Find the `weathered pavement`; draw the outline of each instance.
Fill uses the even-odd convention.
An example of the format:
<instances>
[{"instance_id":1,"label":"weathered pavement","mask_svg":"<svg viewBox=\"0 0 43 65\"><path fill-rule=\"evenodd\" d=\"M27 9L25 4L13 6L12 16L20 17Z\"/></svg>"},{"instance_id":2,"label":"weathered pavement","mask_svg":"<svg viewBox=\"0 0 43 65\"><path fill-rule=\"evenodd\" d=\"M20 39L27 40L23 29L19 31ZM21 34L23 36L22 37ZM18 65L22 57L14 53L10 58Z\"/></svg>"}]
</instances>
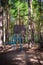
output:
<instances>
[{"instance_id":1,"label":"weathered pavement","mask_svg":"<svg viewBox=\"0 0 43 65\"><path fill-rule=\"evenodd\" d=\"M38 51L33 49L23 49L22 51L19 49L15 49L17 50L8 51L10 52L0 53L0 65L43 65L43 52Z\"/></svg>"}]
</instances>

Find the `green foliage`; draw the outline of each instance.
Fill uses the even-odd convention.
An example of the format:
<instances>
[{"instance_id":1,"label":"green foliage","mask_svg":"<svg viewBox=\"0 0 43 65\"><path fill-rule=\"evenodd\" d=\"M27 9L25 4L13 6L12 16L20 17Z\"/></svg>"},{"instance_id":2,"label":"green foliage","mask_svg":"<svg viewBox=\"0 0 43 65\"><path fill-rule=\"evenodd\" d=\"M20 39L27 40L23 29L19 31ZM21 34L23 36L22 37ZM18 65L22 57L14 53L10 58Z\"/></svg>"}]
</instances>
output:
<instances>
[{"instance_id":1,"label":"green foliage","mask_svg":"<svg viewBox=\"0 0 43 65\"><path fill-rule=\"evenodd\" d=\"M43 25L43 17L42 19L43 15L43 11L42 13L43 10L42 9L43 7L40 2L37 1L39 0L33 0L32 4L33 12L33 21L35 22L36 26L36 30L38 34L38 37L35 36L35 42L38 42L39 39L38 39L40 35L41 29Z\"/></svg>"},{"instance_id":2,"label":"green foliage","mask_svg":"<svg viewBox=\"0 0 43 65\"><path fill-rule=\"evenodd\" d=\"M28 18L27 19L28 11L28 6L27 2L22 1L22 2L19 0L9 0L10 8L10 16L11 20L10 25L10 29L13 33L13 30L15 23L18 19L18 14L20 18L24 23L26 26L27 22ZM18 13L19 10L19 15Z\"/></svg>"},{"instance_id":3,"label":"green foliage","mask_svg":"<svg viewBox=\"0 0 43 65\"><path fill-rule=\"evenodd\" d=\"M35 34L34 37L34 42L37 43L38 43L38 35Z\"/></svg>"},{"instance_id":4,"label":"green foliage","mask_svg":"<svg viewBox=\"0 0 43 65\"><path fill-rule=\"evenodd\" d=\"M43 24L42 20L43 21L41 16L42 16L43 13L41 13L40 9L41 11L40 2L39 4L38 0L33 0L32 6L34 7L32 7L33 9L34 14L33 12L34 15L33 15L35 23L38 25L39 25L40 28L40 24Z\"/></svg>"},{"instance_id":5,"label":"green foliage","mask_svg":"<svg viewBox=\"0 0 43 65\"><path fill-rule=\"evenodd\" d=\"M11 11L11 16L13 12L14 17L15 16L18 16L17 12L18 14L18 7L19 9L20 13L19 11L21 17L26 15L27 13L28 15L28 7L27 3L22 2L24 3L22 3L19 1L15 2L13 2L13 5L15 6L12 7L13 11Z\"/></svg>"}]
</instances>

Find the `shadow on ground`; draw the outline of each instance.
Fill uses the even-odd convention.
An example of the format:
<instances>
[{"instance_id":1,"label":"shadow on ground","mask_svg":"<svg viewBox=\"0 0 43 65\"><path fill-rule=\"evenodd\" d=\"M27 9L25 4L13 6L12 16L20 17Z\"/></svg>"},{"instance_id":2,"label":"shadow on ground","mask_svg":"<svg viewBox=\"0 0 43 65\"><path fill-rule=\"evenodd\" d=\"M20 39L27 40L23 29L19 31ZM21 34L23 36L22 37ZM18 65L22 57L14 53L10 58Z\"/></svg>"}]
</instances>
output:
<instances>
[{"instance_id":1,"label":"shadow on ground","mask_svg":"<svg viewBox=\"0 0 43 65\"><path fill-rule=\"evenodd\" d=\"M12 51L0 53L0 65L43 65L39 63L37 63L37 62L33 64L30 60L30 58L31 54L32 56L31 58L34 59L32 57L35 55L33 55L34 53L33 52L29 53L31 52L26 53L28 52L25 52L29 50L25 48L21 49L20 48ZM36 53L35 52L35 54L36 54ZM37 57L37 59L38 59L38 58ZM12 59L13 59L13 60L12 61Z\"/></svg>"}]
</instances>

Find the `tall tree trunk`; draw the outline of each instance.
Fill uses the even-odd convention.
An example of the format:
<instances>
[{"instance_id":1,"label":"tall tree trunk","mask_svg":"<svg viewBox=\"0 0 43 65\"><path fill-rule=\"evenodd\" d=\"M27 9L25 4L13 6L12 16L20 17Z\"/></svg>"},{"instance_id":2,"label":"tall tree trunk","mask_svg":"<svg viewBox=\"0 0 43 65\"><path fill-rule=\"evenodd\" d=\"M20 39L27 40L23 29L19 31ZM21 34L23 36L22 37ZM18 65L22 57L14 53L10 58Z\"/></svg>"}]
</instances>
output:
<instances>
[{"instance_id":1,"label":"tall tree trunk","mask_svg":"<svg viewBox=\"0 0 43 65\"><path fill-rule=\"evenodd\" d=\"M10 21L9 16L9 11L7 7L6 14L6 20L7 18L6 22L7 26L5 27L7 27L6 32L6 41L9 41L9 23Z\"/></svg>"},{"instance_id":2,"label":"tall tree trunk","mask_svg":"<svg viewBox=\"0 0 43 65\"><path fill-rule=\"evenodd\" d=\"M0 7L0 47L2 47L2 43L3 43L2 39L3 33L3 10L1 6Z\"/></svg>"},{"instance_id":3,"label":"tall tree trunk","mask_svg":"<svg viewBox=\"0 0 43 65\"><path fill-rule=\"evenodd\" d=\"M41 26L40 29L38 32L39 43L41 48L43 48L43 45L41 33ZM41 18L42 13L40 12L42 11L41 8L41 0L38 0L39 5L40 17ZM38 20L41 21L40 19Z\"/></svg>"},{"instance_id":4,"label":"tall tree trunk","mask_svg":"<svg viewBox=\"0 0 43 65\"><path fill-rule=\"evenodd\" d=\"M31 10L32 0L28 0L28 13L29 11L28 18L28 27L29 27L28 31L29 29L28 33L29 31L28 36L29 38L28 41L30 38L31 42L34 40L34 31L32 27L33 27L32 22L31 14ZM30 43L29 42L29 44L30 44Z\"/></svg>"},{"instance_id":5,"label":"tall tree trunk","mask_svg":"<svg viewBox=\"0 0 43 65\"><path fill-rule=\"evenodd\" d=\"M31 9L30 4L30 0L28 0L28 47L30 47L30 43L31 37Z\"/></svg>"},{"instance_id":6,"label":"tall tree trunk","mask_svg":"<svg viewBox=\"0 0 43 65\"><path fill-rule=\"evenodd\" d=\"M34 26L32 25L33 26L31 32L32 41L34 42Z\"/></svg>"}]
</instances>

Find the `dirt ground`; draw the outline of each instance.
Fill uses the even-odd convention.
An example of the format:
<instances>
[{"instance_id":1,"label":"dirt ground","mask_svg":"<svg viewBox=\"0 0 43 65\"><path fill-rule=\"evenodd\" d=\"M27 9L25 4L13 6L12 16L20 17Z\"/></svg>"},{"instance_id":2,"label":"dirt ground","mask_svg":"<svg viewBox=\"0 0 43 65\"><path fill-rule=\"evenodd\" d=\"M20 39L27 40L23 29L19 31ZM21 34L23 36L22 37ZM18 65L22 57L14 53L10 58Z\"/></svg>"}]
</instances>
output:
<instances>
[{"instance_id":1,"label":"dirt ground","mask_svg":"<svg viewBox=\"0 0 43 65\"><path fill-rule=\"evenodd\" d=\"M0 65L43 65L43 51L42 50L38 50L35 46L31 48L28 48L27 44L23 45L23 46L22 50L19 45L16 45L16 48L14 48L14 45L6 45L5 49L1 51L0 52Z\"/></svg>"}]
</instances>

